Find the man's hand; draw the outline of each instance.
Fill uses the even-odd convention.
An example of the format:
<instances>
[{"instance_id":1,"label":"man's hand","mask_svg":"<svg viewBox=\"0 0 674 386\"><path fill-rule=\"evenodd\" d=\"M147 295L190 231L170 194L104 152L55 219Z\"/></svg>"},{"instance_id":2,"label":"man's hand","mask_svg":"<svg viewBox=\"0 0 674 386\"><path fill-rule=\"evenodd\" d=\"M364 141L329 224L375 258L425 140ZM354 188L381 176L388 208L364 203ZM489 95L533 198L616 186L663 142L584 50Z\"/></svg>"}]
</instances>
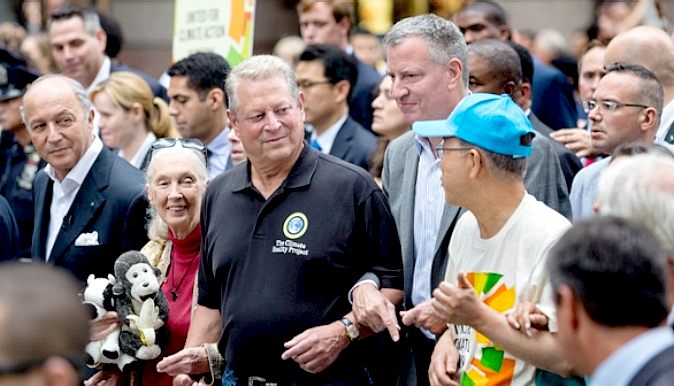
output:
<instances>
[{"instance_id":1,"label":"man's hand","mask_svg":"<svg viewBox=\"0 0 674 386\"><path fill-rule=\"evenodd\" d=\"M396 342L399 340L399 332L400 328L395 313L395 307L392 302L385 297L373 284L366 283L358 286L352 291L353 301L353 312L357 324L365 325L373 331L377 333L387 329L393 341Z\"/></svg>"},{"instance_id":2,"label":"man's hand","mask_svg":"<svg viewBox=\"0 0 674 386\"><path fill-rule=\"evenodd\" d=\"M118 316L117 312L108 311L99 319L95 321L90 321L90 341L97 341L105 338L116 329L121 326L121 321Z\"/></svg>"},{"instance_id":3,"label":"man's hand","mask_svg":"<svg viewBox=\"0 0 674 386\"><path fill-rule=\"evenodd\" d=\"M174 377L172 382L172 386L197 386L200 384L191 379L188 375L184 374L179 374Z\"/></svg>"},{"instance_id":4,"label":"man's hand","mask_svg":"<svg viewBox=\"0 0 674 386\"><path fill-rule=\"evenodd\" d=\"M536 330L547 330L548 317L541 312L534 304L528 301L520 303L516 309L516 310L506 316L506 320L510 326L520 331L530 337L532 336L532 328Z\"/></svg>"},{"instance_id":5,"label":"man's hand","mask_svg":"<svg viewBox=\"0 0 674 386\"><path fill-rule=\"evenodd\" d=\"M324 370L334 362L343 349L347 347L350 341L346 334L346 327L339 320L330 324L308 329L283 344L287 349L282 355L283 360L291 359L298 363L302 369L310 373L318 373Z\"/></svg>"},{"instance_id":6,"label":"man's hand","mask_svg":"<svg viewBox=\"0 0 674 386\"><path fill-rule=\"evenodd\" d=\"M468 281L464 273L459 273L457 279L458 287L443 281L433 293L433 298L431 303L437 317L447 323L475 326L477 320L481 317L484 307L487 307L477 296L474 289Z\"/></svg>"},{"instance_id":7,"label":"man's hand","mask_svg":"<svg viewBox=\"0 0 674 386\"><path fill-rule=\"evenodd\" d=\"M414 325L419 328L425 328L435 334L441 334L447 329L446 322L439 318L438 318L433 309L432 304L432 298L407 311L401 311L402 321L404 325Z\"/></svg>"},{"instance_id":8,"label":"man's hand","mask_svg":"<svg viewBox=\"0 0 674 386\"><path fill-rule=\"evenodd\" d=\"M84 381L84 386L117 386L123 384L121 374L117 371L104 370L96 373L88 379Z\"/></svg>"},{"instance_id":9,"label":"man's hand","mask_svg":"<svg viewBox=\"0 0 674 386\"><path fill-rule=\"evenodd\" d=\"M562 129L554 131L550 135L553 139L563 144L567 148L575 153L578 158L592 156L596 155L592 147L591 138L591 132L588 130L577 128L570 128L566 129Z\"/></svg>"},{"instance_id":10,"label":"man's hand","mask_svg":"<svg viewBox=\"0 0 674 386\"><path fill-rule=\"evenodd\" d=\"M156 370L161 373L166 373L171 376L175 376L179 374L199 374L206 373L210 371L206 349L201 346L186 348L174 354L164 358L156 364Z\"/></svg>"},{"instance_id":11,"label":"man's hand","mask_svg":"<svg viewBox=\"0 0 674 386\"><path fill-rule=\"evenodd\" d=\"M447 330L440 338L434 348L430 363L428 373L431 386L459 386L458 380L459 378L458 369L457 369L459 358L458 352L454 344L450 333Z\"/></svg>"}]
</instances>

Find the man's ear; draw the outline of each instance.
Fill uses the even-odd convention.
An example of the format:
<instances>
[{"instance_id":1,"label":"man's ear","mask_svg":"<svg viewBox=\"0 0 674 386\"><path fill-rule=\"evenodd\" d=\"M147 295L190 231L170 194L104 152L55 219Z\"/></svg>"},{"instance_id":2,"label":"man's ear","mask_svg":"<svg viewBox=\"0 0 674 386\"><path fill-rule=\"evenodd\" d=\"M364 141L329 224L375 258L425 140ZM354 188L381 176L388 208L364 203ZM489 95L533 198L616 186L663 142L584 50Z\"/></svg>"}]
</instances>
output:
<instances>
[{"instance_id":1,"label":"man's ear","mask_svg":"<svg viewBox=\"0 0 674 386\"><path fill-rule=\"evenodd\" d=\"M522 82L520 86L520 94L518 98L517 104L522 108L525 109L529 108L528 103L531 98L532 88L531 83L527 82Z\"/></svg>"},{"instance_id":2,"label":"man's ear","mask_svg":"<svg viewBox=\"0 0 674 386\"><path fill-rule=\"evenodd\" d=\"M470 171L469 176L473 179L477 178L484 168L484 160L482 155L479 151L475 149L471 149L469 152L470 161L473 163L470 166Z\"/></svg>"},{"instance_id":3,"label":"man's ear","mask_svg":"<svg viewBox=\"0 0 674 386\"><path fill-rule=\"evenodd\" d=\"M342 80L338 82L337 82L334 86L337 91L335 98L335 102L337 103L341 103L347 99L351 87L350 83L346 80Z\"/></svg>"},{"instance_id":4,"label":"man's ear","mask_svg":"<svg viewBox=\"0 0 674 386\"><path fill-rule=\"evenodd\" d=\"M650 107L643 110L640 119L641 126L641 130L644 131L651 130L655 126L656 131L658 126L656 126L658 115L658 111L654 108Z\"/></svg>"},{"instance_id":5,"label":"man's ear","mask_svg":"<svg viewBox=\"0 0 674 386\"><path fill-rule=\"evenodd\" d=\"M505 24L498 27L499 31L499 39L502 40L511 40L512 38L512 33L509 27Z\"/></svg>"},{"instance_id":6,"label":"man's ear","mask_svg":"<svg viewBox=\"0 0 674 386\"><path fill-rule=\"evenodd\" d=\"M212 110L216 110L226 105L225 104L224 93L222 89L216 87L208 91L205 99L211 109Z\"/></svg>"},{"instance_id":7,"label":"man's ear","mask_svg":"<svg viewBox=\"0 0 674 386\"><path fill-rule=\"evenodd\" d=\"M513 98L516 97L514 94L516 87L516 86L514 81L508 81L503 87L503 93L508 95L509 96L514 100Z\"/></svg>"},{"instance_id":8,"label":"man's ear","mask_svg":"<svg viewBox=\"0 0 674 386\"><path fill-rule=\"evenodd\" d=\"M98 28L94 34L94 37L97 41L99 45L101 53L105 53L105 49L107 44L107 35L103 29L102 28Z\"/></svg>"},{"instance_id":9,"label":"man's ear","mask_svg":"<svg viewBox=\"0 0 674 386\"><path fill-rule=\"evenodd\" d=\"M457 58L452 58L446 63L445 67L446 73L449 79L448 85L450 85L450 89L457 87L457 85L463 84L463 80L462 73L466 70L463 65L461 61Z\"/></svg>"},{"instance_id":10,"label":"man's ear","mask_svg":"<svg viewBox=\"0 0 674 386\"><path fill-rule=\"evenodd\" d=\"M346 38L348 39L349 32L351 28L351 22L349 18L348 17L344 17L340 20L342 21L337 22L344 36L348 37Z\"/></svg>"},{"instance_id":11,"label":"man's ear","mask_svg":"<svg viewBox=\"0 0 674 386\"><path fill-rule=\"evenodd\" d=\"M575 334L581 327L581 312L584 313L584 309L578 298L573 293L571 289L568 286L561 284L557 291L558 300L557 305L558 310L557 315L558 318L562 318L565 320L559 320L559 324L564 326L565 328L569 328L571 334Z\"/></svg>"}]
</instances>

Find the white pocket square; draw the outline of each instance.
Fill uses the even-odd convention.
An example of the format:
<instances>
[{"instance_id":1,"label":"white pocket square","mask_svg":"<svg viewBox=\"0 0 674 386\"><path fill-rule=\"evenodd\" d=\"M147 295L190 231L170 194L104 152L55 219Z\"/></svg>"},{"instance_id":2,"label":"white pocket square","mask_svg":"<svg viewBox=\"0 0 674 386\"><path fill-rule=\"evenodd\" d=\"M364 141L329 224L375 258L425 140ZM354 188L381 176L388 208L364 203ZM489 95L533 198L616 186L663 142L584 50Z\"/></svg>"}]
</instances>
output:
<instances>
[{"instance_id":1,"label":"white pocket square","mask_svg":"<svg viewBox=\"0 0 674 386\"><path fill-rule=\"evenodd\" d=\"M96 231L89 233L83 233L79 235L75 241L75 246L94 246L99 245L98 238L98 233L99 232Z\"/></svg>"}]
</instances>

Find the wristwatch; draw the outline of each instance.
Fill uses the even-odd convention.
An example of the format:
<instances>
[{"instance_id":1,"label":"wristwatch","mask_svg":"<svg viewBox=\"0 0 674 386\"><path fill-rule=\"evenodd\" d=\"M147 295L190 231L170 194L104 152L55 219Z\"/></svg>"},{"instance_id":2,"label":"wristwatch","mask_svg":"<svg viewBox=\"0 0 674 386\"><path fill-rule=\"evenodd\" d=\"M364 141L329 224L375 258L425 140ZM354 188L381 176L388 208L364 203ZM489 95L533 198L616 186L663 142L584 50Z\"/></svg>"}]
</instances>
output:
<instances>
[{"instance_id":1,"label":"wristwatch","mask_svg":"<svg viewBox=\"0 0 674 386\"><path fill-rule=\"evenodd\" d=\"M351 322L351 320L346 317L344 317L340 320L341 324L342 322L346 328L347 335L349 338L351 342L352 342L358 339L360 333L358 327Z\"/></svg>"}]
</instances>

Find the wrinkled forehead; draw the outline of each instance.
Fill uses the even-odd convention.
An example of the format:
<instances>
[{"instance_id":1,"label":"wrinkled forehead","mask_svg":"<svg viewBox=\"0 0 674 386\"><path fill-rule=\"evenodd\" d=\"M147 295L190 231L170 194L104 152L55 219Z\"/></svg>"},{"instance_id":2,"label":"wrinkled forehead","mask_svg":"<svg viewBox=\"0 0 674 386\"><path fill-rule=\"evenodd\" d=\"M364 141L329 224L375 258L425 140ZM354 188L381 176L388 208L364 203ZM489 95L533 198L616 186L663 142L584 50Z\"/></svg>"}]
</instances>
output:
<instances>
[{"instance_id":1,"label":"wrinkled forehead","mask_svg":"<svg viewBox=\"0 0 674 386\"><path fill-rule=\"evenodd\" d=\"M641 83L639 78L631 74L622 72L610 72L603 76L599 82L595 91L594 96L595 99L614 99L618 101L625 102L625 98L630 98L637 94Z\"/></svg>"}]
</instances>

